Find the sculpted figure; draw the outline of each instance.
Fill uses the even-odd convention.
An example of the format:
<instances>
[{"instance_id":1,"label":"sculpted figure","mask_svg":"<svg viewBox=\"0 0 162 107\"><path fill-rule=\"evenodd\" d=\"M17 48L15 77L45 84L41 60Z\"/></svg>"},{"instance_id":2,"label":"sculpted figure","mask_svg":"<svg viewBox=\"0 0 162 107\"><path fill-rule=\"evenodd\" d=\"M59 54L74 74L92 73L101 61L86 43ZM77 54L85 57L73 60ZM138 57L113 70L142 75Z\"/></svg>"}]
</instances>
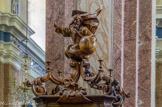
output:
<instances>
[{"instance_id":1,"label":"sculpted figure","mask_svg":"<svg viewBox=\"0 0 162 107\"><path fill-rule=\"evenodd\" d=\"M89 55L93 53L96 49L96 40L95 33L98 27L99 23L97 17L100 13L101 12L101 8L98 8L94 14L87 14L87 12L80 11L76 10L73 11L72 15L74 18L74 19L71 24L70 24L68 28L59 27L54 23L55 30L58 34L62 34L65 37L71 37L72 41L73 39L73 44L69 45L65 51L65 55L69 58L70 58L74 61L80 62L83 59L88 59Z\"/></svg>"},{"instance_id":2,"label":"sculpted figure","mask_svg":"<svg viewBox=\"0 0 162 107\"><path fill-rule=\"evenodd\" d=\"M96 44L97 40L95 34L99 24L99 20L97 18L101 11L101 7L92 14L87 14L87 12L86 12L75 10L71 13L74 18L68 28L64 28L56 25L54 21L55 32L64 36L65 37L70 37L73 41L73 43L66 48L65 52L65 56L72 60L71 61L70 66L74 71L70 76L71 77L59 78L57 77L52 75L51 70L49 66L50 62L47 62L47 71L45 75L37 78L31 83L29 81L26 83L28 87L32 87L33 93L37 96L45 95L47 92L46 93L46 88L41 84L49 80L57 86L53 89L51 94L54 95L58 95L60 96L58 100L57 99L57 103L66 103L64 104L71 103L69 104L74 103L74 104L91 102L91 100L86 97L86 89L79 87L78 82L80 77L92 88L96 89L101 90L104 92L104 96L108 99L110 98L115 100L112 103L113 107L121 107L124 100L124 99L129 97L130 95L125 93L124 91L119 84L118 80L112 78L111 73L111 69L109 70L110 74L110 76L105 75L102 64L103 60L99 59L99 69L97 74L92 73L90 69L90 64L88 60L90 55L94 52L96 51Z\"/></svg>"}]
</instances>

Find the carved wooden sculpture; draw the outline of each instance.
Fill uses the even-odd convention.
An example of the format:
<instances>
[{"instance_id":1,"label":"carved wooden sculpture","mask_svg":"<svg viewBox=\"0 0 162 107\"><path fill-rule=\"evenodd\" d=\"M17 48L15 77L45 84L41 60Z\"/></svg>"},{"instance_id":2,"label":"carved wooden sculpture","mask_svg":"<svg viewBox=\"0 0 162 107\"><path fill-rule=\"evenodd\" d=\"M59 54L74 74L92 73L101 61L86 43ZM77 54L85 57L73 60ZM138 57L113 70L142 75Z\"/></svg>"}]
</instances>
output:
<instances>
[{"instance_id":1,"label":"carved wooden sculpture","mask_svg":"<svg viewBox=\"0 0 162 107\"><path fill-rule=\"evenodd\" d=\"M98 8L94 14L87 14L87 12L77 11L79 10L74 10L72 14L74 16L74 20L72 22L69 26L69 28L65 28L57 26L54 21L54 23L55 31L59 34L63 35L65 37L70 37L73 41L73 43L67 47L66 51L65 49L65 54L67 58L71 59L70 68L74 69L74 73L69 78L61 79L53 76L49 67L49 62L47 62L47 71L45 75L41 77L37 78L31 83L28 80L27 85L27 86L32 87L33 91L36 96L44 95L46 94L46 90L44 86L42 86L42 83L47 81L48 80L52 81L55 84L57 84L57 86L53 91L52 95L60 95L60 99L56 102L61 103L76 103L91 102L91 100L86 97L86 89L79 87L77 83L80 77L81 76L86 83L90 85L91 88L94 88L99 90L103 90L107 96L111 96L115 98L113 105L118 107L122 105L123 102L126 97L129 97L129 94L126 94L119 84L119 80L113 79L111 75L110 76L106 76L104 75L104 71L102 68L102 64L103 60L99 60L100 65L99 68L98 73L97 75L93 74L90 70L89 56L94 52L96 51L96 43L97 41L95 33L98 27L99 23L97 17L100 13L102 9ZM112 71L111 69L110 72Z\"/></svg>"}]
</instances>

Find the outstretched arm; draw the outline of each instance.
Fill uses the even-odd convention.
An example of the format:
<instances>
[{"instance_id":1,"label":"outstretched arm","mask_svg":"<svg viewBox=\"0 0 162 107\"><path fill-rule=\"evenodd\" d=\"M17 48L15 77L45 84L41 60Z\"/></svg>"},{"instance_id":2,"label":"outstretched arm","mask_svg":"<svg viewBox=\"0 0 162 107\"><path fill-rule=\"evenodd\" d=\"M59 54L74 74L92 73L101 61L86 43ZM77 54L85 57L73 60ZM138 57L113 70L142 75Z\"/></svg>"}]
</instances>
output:
<instances>
[{"instance_id":1,"label":"outstretched arm","mask_svg":"<svg viewBox=\"0 0 162 107\"><path fill-rule=\"evenodd\" d=\"M65 28L57 26L54 21L54 24L53 24L55 28L55 32L59 34L61 34L65 37L70 37L70 34L71 32L69 28Z\"/></svg>"}]
</instances>

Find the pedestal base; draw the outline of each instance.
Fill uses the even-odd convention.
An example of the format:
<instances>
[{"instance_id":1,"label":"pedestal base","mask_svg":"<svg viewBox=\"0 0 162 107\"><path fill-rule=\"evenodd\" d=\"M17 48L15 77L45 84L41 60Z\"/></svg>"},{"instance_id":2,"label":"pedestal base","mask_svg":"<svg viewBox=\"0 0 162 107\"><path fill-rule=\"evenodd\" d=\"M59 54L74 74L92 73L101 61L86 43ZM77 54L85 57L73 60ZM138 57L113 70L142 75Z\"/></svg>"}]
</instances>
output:
<instances>
[{"instance_id":1,"label":"pedestal base","mask_svg":"<svg viewBox=\"0 0 162 107\"><path fill-rule=\"evenodd\" d=\"M93 102L88 103L82 102L78 104L70 102L68 103L64 103L60 104L56 102L59 100L60 96L53 96L45 95L43 96L35 97L34 99L37 104L37 107L119 107L121 106L116 106L112 104L115 100L115 98L111 96L103 95L87 95L86 97Z\"/></svg>"}]
</instances>

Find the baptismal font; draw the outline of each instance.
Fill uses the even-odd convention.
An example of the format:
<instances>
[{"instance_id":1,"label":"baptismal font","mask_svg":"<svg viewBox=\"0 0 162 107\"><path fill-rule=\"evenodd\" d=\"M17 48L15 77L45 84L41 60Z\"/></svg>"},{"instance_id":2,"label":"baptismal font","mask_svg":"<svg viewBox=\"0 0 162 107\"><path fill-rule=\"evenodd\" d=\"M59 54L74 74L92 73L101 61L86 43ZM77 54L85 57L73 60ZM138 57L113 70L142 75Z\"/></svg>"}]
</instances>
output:
<instances>
[{"instance_id":1,"label":"baptismal font","mask_svg":"<svg viewBox=\"0 0 162 107\"><path fill-rule=\"evenodd\" d=\"M71 13L74 18L72 22L67 29L59 26L54 22L54 24L55 32L66 37L70 37L73 41L73 43L66 48L65 52L65 56L71 60L70 65L69 63L70 66L74 71L72 75L70 77L66 78L61 78L53 76L51 72L52 71L49 66L51 62L47 62L47 66L46 73L44 76L36 78L33 82L28 81L26 84L28 87L32 87L33 92L37 97L33 99L38 103L43 103L42 107L43 106L48 105L50 103L56 103L52 106L54 107L58 104L60 106L65 107L69 105L67 104L73 104L73 106L71 105L68 107L79 107L77 104L83 105L85 107L89 106L88 104L95 104L91 107L121 107L124 100L130 96L129 94L126 94L120 85L118 80L114 79L113 78L111 74L112 70L106 71L103 70L103 60L98 60L99 62L99 69L97 74L95 75L92 71L91 73L90 66L89 58L96 50L96 43L97 41L95 33L98 27L99 23L97 16L101 13L102 9L101 8L97 9L95 13L91 14L89 14L86 12L75 10ZM92 88L96 89L97 90L101 90L105 93L102 95L87 95L86 89L79 87L78 81L81 76L85 82ZM51 95L47 95L47 93L46 88L41 84L49 80L54 84L56 85L52 92L52 97ZM105 75L106 72L110 72L109 76ZM101 106L96 106L99 105Z\"/></svg>"}]
</instances>

